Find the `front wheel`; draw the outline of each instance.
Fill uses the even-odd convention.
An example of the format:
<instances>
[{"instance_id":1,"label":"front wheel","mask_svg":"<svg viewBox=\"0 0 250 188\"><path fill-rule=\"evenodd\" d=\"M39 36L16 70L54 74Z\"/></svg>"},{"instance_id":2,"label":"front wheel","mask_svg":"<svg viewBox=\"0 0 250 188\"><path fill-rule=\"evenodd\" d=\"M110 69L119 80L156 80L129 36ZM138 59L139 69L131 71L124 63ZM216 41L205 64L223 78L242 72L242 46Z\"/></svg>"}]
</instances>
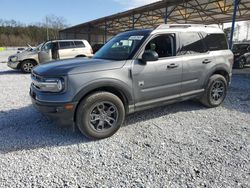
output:
<instances>
[{"instance_id":1,"label":"front wheel","mask_svg":"<svg viewBox=\"0 0 250 188\"><path fill-rule=\"evenodd\" d=\"M88 96L80 103L76 113L76 123L81 132L86 136L90 138L97 139L101 139L106 138L111 136L119 129L123 122L125 117L125 111L124 106L120 98L113 94L108 92L97 92Z\"/></svg>"},{"instance_id":2,"label":"front wheel","mask_svg":"<svg viewBox=\"0 0 250 188\"><path fill-rule=\"evenodd\" d=\"M222 104L226 96L227 91L227 87L228 85L226 79L221 75L216 74L216 75L211 76L206 87L205 92L202 97L200 101L201 101L201 103L208 107L213 108L211 107L216 107Z\"/></svg>"},{"instance_id":3,"label":"front wheel","mask_svg":"<svg viewBox=\"0 0 250 188\"><path fill-rule=\"evenodd\" d=\"M25 73L30 73L33 68L35 67L35 63L34 62L29 60L26 60L22 62L21 67L20 67L22 72Z\"/></svg>"}]
</instances>

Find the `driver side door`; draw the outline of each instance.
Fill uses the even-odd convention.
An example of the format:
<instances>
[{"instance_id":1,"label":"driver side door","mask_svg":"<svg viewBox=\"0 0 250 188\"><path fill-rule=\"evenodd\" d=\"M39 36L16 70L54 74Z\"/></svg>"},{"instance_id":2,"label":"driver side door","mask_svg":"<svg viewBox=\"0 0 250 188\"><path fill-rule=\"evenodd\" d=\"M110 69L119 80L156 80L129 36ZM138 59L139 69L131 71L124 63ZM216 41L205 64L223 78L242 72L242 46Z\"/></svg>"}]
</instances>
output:
<instances>
[{"instance_id":1,"label":"driver side door","mask_svg":"<svg viewBox=\"0 0 250 188\"><path fill-rule=\"evenodd\" d=\"M132 74L135 103L135 108L139 110L140 109L146 108L149 106L155 106L166 103L170 101L177 100L179 99L181 90L182 72L182 58L177 56L176 55L176 34L164 34L162 35L154 36L143 48L141 55L146 51L149 50L155 51L159 56L159 59L156 61L149 61L143 64L140 59L133 62Z\"/></svg>"},{"instance_id":2,"label":"driver side door","mask_svg":"<svg viewBox=\"0 0 250 188\"><path fill-rule=\"evenodd\" d=\"M46 43L42 46L41 51L39 51L38 55L39 63L44 63L52 60L52 56L51 52L52 42L48 42Z\"/></svg>"}]
</instances>

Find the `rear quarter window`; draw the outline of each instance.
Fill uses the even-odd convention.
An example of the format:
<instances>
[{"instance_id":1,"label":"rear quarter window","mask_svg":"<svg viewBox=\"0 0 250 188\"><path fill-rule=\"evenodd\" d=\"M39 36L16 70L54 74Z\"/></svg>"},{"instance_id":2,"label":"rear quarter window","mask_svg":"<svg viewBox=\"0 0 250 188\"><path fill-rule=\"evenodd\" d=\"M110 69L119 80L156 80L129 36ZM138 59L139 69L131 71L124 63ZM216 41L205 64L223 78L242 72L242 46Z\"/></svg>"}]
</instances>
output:
<instances>
[{"instance_id":1,"label":"rear quarter window","mask_svg":"<svg viewBox=\"0 0 250 188\"><path fill-rule=\"evenodd\" d=\"M204 37L204 42L206 46L208 51L211 51L224 50L228 49L228 45L227 40L225 34L206 34Z\"/></svg>"},{"instance_id":2,"label":"rear quarter window","mask_svg":"<svg viewBox=\"0 0 250 188\"><path fill-rule=\"evenodd\" d=\"M81 48L85 47L85 43L84 45L83 41L74 41L76 49L77 48Z\"/></svg>"}]
</instances>

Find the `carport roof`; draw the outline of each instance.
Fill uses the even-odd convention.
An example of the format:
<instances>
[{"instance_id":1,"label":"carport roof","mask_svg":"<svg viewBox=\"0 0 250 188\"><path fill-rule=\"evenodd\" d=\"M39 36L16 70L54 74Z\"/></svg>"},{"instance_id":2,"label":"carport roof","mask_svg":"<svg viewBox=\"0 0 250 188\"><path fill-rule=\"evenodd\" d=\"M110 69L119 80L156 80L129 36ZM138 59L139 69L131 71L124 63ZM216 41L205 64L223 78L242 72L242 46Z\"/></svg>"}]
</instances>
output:
<instances>
[{"instance_id":1,"label":"carport roof","mask_svg":"<svg viewBox=\"0 0 250 188\"><path fill-rule=\"evenodd\" d=\"M91 21L61 30L60 32L77 32L83 29L87 30L91 28L97 28L103 30L105 30L109 33L114 34L125 30L137 28L154 28L158 25L163 23L167 21L169 23L192 23L215 24L220 24L233 21L232 20L234 5L234 0L163 0L151 4L140 7L116 14ZM250 20L250 0L238 0L238 9L236 19L238 21L246 20Z\"/></svg>"}]
</instances>

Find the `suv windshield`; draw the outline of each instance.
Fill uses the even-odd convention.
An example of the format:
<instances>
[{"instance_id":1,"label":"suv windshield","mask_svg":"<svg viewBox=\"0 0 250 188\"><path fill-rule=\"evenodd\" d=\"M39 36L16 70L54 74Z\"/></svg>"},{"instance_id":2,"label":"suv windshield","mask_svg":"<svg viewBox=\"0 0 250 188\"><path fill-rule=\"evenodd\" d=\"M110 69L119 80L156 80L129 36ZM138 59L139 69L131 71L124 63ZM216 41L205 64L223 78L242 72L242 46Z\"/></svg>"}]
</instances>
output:
<instances>
[{"instance_id":1,"label":"suv windshield","mask_svg":"<svg viewBox=\"0 0 250 188\"><path fill-rule=\"evenodd\" d=\"M133 31L124 33L120 35L118 35L113 38L98 51L93 58L95 59L99 59L118 60L124 60L131 59L141 45L145 40L149 34L149 30L145 30L143 31Z\"/></svg>"},{"instance_id":2,"label":"suv windshield","mask_svg":"<svg viewBox=\"0 0 250 188\"><path fill-rule=\"evenodd\" d=\"M32 50L36 51L40 51L44 43L42 43L40 44Z\"/></svg>"}]
</instances>

